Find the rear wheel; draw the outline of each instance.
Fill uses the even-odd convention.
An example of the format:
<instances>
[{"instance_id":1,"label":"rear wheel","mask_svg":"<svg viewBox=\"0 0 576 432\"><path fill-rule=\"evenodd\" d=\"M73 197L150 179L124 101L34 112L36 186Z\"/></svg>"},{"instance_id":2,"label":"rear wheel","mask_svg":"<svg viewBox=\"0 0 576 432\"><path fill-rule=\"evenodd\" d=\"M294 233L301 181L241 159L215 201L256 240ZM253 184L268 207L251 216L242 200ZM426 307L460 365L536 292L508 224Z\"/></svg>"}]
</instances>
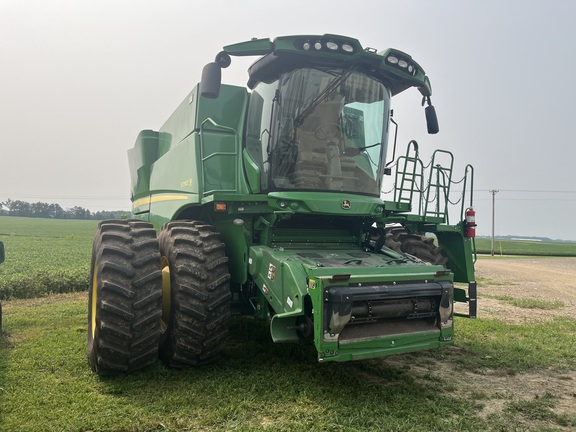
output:
<instances>
[{"instance_id":1,"label":"rear wheel","mask_svg":"<svg viewBox=\"0 0 576 432\"><path fill-rule=\"evenodd\" d=\"M224 244L219 240L219 235L211 225L196 221L174 221L166 224L160 233L159 240L162 264L164 301L162 320L165 330L161 347L161 357L168 366L179 368L211 361L221 352L228 331L230 312L230 297L228 261L224 251Z\"/></svg>"},{"instance_id":2,"label":"rear wheel","mask_svg":"<svg viewBox=\"0 0 576 432\"><path fill-rule=\"evenodd\" d=\"M93 245L89 293L87 357L93 371L103 375L134 371L152 364L157 360L160 331L161 303L161 285L160 256L155 232L151 224L145 222L132 220L110 220L100 222Z\"/></svg>"},{"instance_id":3,"label":"rear wheel","mask_svg":"<svg viewBox=\"0 0 576 432\"><path fill-rule=\"evenodd\" d=\"M398 252L405 253L416 257L425 262L435 265L440 265L445 266L448 260L442 253L441 248L435 245L433 238L417 234L410 234L402 227L394 227L386 229L386 241L384 245Z\"/></svg>"}]
</instances>

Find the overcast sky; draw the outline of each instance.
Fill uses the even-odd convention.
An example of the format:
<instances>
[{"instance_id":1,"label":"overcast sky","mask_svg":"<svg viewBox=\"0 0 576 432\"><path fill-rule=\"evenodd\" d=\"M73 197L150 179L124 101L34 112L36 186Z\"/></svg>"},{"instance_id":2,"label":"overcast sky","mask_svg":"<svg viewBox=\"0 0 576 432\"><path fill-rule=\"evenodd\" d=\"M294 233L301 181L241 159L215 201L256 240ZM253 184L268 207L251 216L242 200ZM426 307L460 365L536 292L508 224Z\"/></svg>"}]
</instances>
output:
<instances>
[{"instance_id":1,"label":"overcast sky","mask_svg":"<svg viewBox=\"0 0 576 432\"><path fill-rule=\"evenodd\" d=\"M490 190L500 190L496 195L496 235L539 236L576 240L576 119L574 105L576 101L576 2L568 0L535 1L531 0L466 2L462 1L363 1L266 1L86 0L0 0L0 201L11 199L60 203L65 208L79 205L95 210L130 209L127 152L141 129L158 129L183 98L199 80L202 68L224 45L250 39L295 34L341 34L357 38L364 46L383 50L391 46L409 53L426 71L434 87L432 99L439 117L440 134L428 136L418 90L412 89L393 100L402 149L411 138L418 140L424 160L438 147L453 151L458 178L468 163L475 165L475 201L479 235L491 235L492 197ZM233 65L223 72L223 82L245 85L247 63L233 59Z\"/></svg>"}]
</instances>

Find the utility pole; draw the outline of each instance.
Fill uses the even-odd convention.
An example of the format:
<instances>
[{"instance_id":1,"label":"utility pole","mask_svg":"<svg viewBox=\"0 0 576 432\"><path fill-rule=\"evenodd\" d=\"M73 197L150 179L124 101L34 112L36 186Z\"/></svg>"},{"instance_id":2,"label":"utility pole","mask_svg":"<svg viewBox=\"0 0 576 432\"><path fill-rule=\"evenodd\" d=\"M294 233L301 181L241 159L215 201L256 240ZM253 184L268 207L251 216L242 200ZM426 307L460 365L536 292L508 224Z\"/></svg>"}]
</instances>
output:
<instances>
[{"instance_id":1,"label":"utility pole","mask_svg":"<svg viewBox=\"0 0 576 432\"><path fill-rule=\"evenodd\" d=\"M495 194L499 192L499 190L491 190L489 191L492 195L492 229L491 250L491 256L494 256L494 239L495 213Z\"/></svg>"}]
</instances>

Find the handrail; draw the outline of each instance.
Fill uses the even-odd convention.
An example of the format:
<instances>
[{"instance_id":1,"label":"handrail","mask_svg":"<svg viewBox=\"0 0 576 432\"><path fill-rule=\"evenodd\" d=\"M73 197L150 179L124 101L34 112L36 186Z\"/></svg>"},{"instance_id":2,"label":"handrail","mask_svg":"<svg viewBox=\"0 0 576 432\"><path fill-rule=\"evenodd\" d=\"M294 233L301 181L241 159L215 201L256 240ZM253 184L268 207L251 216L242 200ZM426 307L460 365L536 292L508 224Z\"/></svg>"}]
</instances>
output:
<instances>
[{"instance_id":1,"label":"handrail","mask_svg":"<svg viewBox=\"0 0 576 432\"><path fill-rule=\"evenodd\" d=\"M474 187L473 189L474 175L474 169L472 165L468 164L465 168L461 200L462 200L461 210L461 214L460 219L465 221L465 212L466 208L465 203L466 202L465 197L467 188L467 184L468 176L470 176L470 186L469 184L470 198L468 208L473 208L473 195ZM476 263L477 259L477 254L476 250L475 237L471 237L472 242L473 258L474 256L473 262Z\"/></svg>"},{"instance_id":2,"label":"handrail","mask_svg":"<svg viewBox=\"0 0 576 432\"><path fill-rule=\"evenodd\" d=\"M397 160L396 166L397 166L395 182L394 201L396 202L412 204L414 192L421 193L424 174L422 161L420 160L418 150L418 143L414 140L409 142L405 156L400 156ZM418 214L421 210L419 205Z\"/></svg>"},{"instance_id":3,"label":"handrail","mask_svg":"<svg viewBox=\"0 0 576 432\"><path fill-rule=\"evenodd\" d=\"M434 150L431 160L431 167L428 182L425 203L424 216L430 216L443 217L448 224L448 207L450 187L452 179L453 163L454 158L451 152L444 150ZM436 163L436 159L441 155L448 155L449 159L449 167L442 166L440 163ZM435 210L430 210L429 205L436 202ZM430 199L430 194L434 188L436 196Z\"/></svg>"},{"instance_id":4,"label":"handrail","mask_svg":"<svg viewBox=\"0 0 576 432\"><path fill-rule=\"evenodd\" d=\"M473 207L473 193L474 169L472 165L468 164L465 168L464 179L462 191L462 195L461 199L462 201L460 219L464 219L466 206L465 205L465 199L468 176L470 172L470 198L468 208Z\"/></svg>"},{"instance_id":5,"label":"handrail","mask_svg":"<svg viewBox=\"0 0 576 432\"><path fill-rule=\"evenodd\" d=\"M425 166L419 156L418 143L412 140L408 144L405 156L398 157L396 164L396 172L394 188L394 202L408 204L412 210L412 204L416 194L419 201L418 209L414 208L413 212L425 218L430 217L441 217L449 224L449 207L457 205L461 201L461 210L460 219L463 220L465 215L465 209L473 206L473 192L474 170L470 163L465 167L464 178L457 180L453 180L454 157L451 152L439 149L434 151L429 163ZM451 185L463 182L463 191L458 201L450 201ZM427 183L424 188L424 175L426 171Z\"/></svg>"}]
</instances>

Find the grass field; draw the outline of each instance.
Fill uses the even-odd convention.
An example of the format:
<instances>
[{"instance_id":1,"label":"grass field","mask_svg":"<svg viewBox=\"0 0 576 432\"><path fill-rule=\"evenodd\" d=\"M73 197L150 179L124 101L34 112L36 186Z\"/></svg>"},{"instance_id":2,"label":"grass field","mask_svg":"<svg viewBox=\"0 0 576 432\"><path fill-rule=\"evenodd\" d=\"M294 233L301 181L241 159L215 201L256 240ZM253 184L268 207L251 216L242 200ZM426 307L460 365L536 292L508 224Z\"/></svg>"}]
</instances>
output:
<instances>
[{"instance_id":1,"label":"grass field","mask_svg":"<svg viewBox=\"0 0 576 432\"><path fill-rule=\"evenodd\" d=\"M240 431L434 431L529 430L528 425L548 425L550 430L560 427L576 427L576 417L555 414L553 396L527 401L505 401L506 414L486 416L479 415L484 405L484 395L472 392L460 393L458 377L466 371L476 371L482 378L488 369L491 374L507 376L536 370L567 371L576 366L571 340L576 337L576 320L559 319L548 325L514 326L491 320L456 320L457 345L440 351L424 352L362 362L317 364L311 347L303 345L280 345L272 343L265 327L246 317L232 319L231 335L221 360L217 363L182 371L168 370L159 363L153 368L127 376L103 379L91 373L85 358L86 332L86 293L77 293L46 298L8 302L5 311L7 337L0 338L0 431ZM436 370L440 363L452 373L453 379L445 380Z\"/></svg>"},{"instance_id":2,"label":"grass field","mask_svg":"<svg viewBox=\"0 0 576 432\"><path fill-rule=\"evenodd\" d=\"M153 368L127 376L101 378L91 372L86 360L87 293L45 294L86 289L92 240L97 221L48 220L2 217L0 221L0 239L6 243L7 262L0 267L0 294L13 300L4 301L4 335L0 337L0 431L7 431L343 431L474 431L575 430L576 415L557 413L555 396L547 394L528 400L510 399L502 395L503 412L489 415L482 414L489 398L478 391L462 391L462 381L471 370L479 380L494 377L518 377L523 374L566 374L567 380L576 366L573 342L576 338L576 319L559 318L545 323L514 325L490 319L456 319L456 344L445 349L359 362L317 364L312 346L272 344L267 327L247 317L234 317L231 323L231 334L220 362L182 371L166 369L159 361ZM520 307L555 308L554 304L531 304ZM66 274L71 275L71 283L61 278ZM44 273L46 282L36 283ZM39 295L43 298L17 299Z\"/></svg>"},{"instance_id":3,"label":"grass field","mask_svg":"<svg viewBox=\"0 0 576 432\"><path fill-rule=\"evenodd\" d=\"M182 371L169 370L159 363L154 367L132 375L103 379L91 373L85 358L86 332L86 294L78 293L9 302L6 308L6 336L0 339L0 430L13 431L45 430L50 431L197 431L267 430L308 431L369 431L374 430L419 431L443 430L458 431L503 430L526 430L526 422L537 412L544 424L559 426L576 426L576 418L554 414L554 400L535 400L532 407L509 402L506 415L486 418L476 415L483 406L482 394L458 395L458 380L444 381L431 366L428 372L419 378L414 367L424 367L434 359L452 367L455 378L465 371L475 371L482 377L489 357L491 369L507 375L536 370L568 370L576 366L569 337L576 337L576 320L557 320L554 325L514 326L491 320L458 320L456 324L458 345L444 350L405 355L397 358L338 364L317 364L311 347L303 345L276 345L271 342L265 327L247 318L236 317L232 323L232 333L222 359L214 364Z\"/></svg>"}]
</instances>

